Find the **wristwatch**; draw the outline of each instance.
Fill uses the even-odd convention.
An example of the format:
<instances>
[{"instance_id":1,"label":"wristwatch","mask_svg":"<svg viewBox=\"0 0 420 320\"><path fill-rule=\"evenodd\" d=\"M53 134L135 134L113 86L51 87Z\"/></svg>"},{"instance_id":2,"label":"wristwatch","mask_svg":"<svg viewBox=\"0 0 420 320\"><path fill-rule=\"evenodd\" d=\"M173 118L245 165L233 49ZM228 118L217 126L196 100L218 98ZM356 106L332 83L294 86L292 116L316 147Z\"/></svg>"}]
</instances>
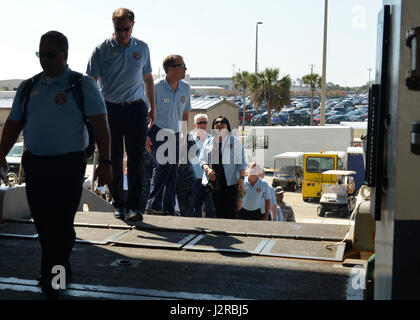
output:
<instances>
[{"instance_id":1,"label":"wristwatch","mask_svg":"<svg viewBox=\"0 0 420 320\"><path fill-rule=\"evenodd\" d=\"M245 179L245 176L240 176L240 179L243 180Z\"/></svg>"},{"instance_id":2,"label":"wristwatch","mask_svg":"<svg viewBox=\"0 0 420 320\"><path fill-rule=\"evenodd\" d=\"M99 160L99 164L107 164L111 165L112 164L111 160Z\"/></svg>"}]
</instances>

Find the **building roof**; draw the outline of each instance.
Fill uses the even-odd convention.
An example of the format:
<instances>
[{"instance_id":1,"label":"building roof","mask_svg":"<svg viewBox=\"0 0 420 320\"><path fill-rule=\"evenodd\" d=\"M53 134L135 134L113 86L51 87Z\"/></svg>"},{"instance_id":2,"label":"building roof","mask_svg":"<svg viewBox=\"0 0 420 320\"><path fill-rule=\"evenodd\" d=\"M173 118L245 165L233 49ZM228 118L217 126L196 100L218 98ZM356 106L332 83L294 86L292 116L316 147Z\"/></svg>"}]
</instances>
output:
<instances>
[{"instance_id":1,"label":"building roof","mask_svg":"<svg viewBox=\"0 0 420 320\"><path fill-rule=\"evenodd\" d=\"M191 101L191 104L192 110L208 110L216 107L223 104L226 104L239 109L239 106L227 100L223 99L213 99L209 100L203 99L195 99Z\"/></svg>"},{"instance_id":2,"label":"building roof","mask_svg":"<svg viewBox=\"0 0 420 320\"><path fill-rule=\"evenodd\" d=\"M191 89L194 90L205 90L214 89L225 90L225 88L218 86L191 86Z\"/></svg>"}]
</instances>

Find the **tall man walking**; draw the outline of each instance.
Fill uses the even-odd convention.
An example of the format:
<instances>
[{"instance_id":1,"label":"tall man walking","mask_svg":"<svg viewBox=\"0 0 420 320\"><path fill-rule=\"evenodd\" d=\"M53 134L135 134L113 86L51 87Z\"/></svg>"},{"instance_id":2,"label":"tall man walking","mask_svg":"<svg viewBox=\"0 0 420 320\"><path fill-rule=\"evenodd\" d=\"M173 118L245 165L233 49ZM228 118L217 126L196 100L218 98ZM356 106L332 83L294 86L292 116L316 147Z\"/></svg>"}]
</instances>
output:
<instances>
[{"instance_id":1,"label":"tall man walking","mask_svg":"<svg viewBox=\"0 0 420 320\"><path fill-rule=\"evenodd\" d=\"M111 155L113 179L110 189L114 201L115 217L124 219L127 213L128 220L141 221L143 217L140 208L140 198L144 177L144 170L143 155L148 127L152 126L156 117L154 89L149 49L146 43L131 36L135 22L135 15L130 9L120 8L113 13L112 18L115 32L112 37L106 40L95 48L87 67L87 73L97 80L106 103L111 134ZM127 153L128 191L126 202L123 196L123 155L124 151L123 142Z\"/></svg>"},{"instance_id":2,"label":"tall man walking","mask_svg":"<svg viewBox=\"0 0 420 320\"><path fill-rule=\"evenodd\" d=\"M64 35L56 31L50 31L41 37L38 55L43 73L23 82L19 87L3 131L0 146L0 166L6 169L7 163L5 157L18 137L22 128L25 141L25 150L22 161L26 178L26 195L39 237L41 244L42 252L40 285L49 298L55 296L59 293L52 288L53 267L60 266L65 268L67 279L71 274L70 257L75 238L73 222L81 197L86 166L86 154L85 149L89 143L88 134L84 121L82 109L95 130L100 160L94 179L99 178L98 185L108 184L112 180L110 161L110 139L104 100L93 78L72 72L67 65L68 49L68 41ZM51 181L61 181L60 190L50 185ZM78 99L77 90L85 99ZM76 75L78 80L73 82Z\"/></svg>"},{"instance_id":3,"label":"tall man walking","mask_svg":"<svg viewBox=\"0 0 420 320\"><path fill-rule=\"evenodd\" d=\"M187 134L187 125L189 113L191 109L190 92L190 85L181 79L185 79L186 66L182 56L176 55L170 55L164 59L163 64L166 75L164 79L157 81L155 85L156 99L157 106L156 111L157 116L156 121L149 131L147 139L146 147L156 160L157 165L154 169L151 185L151 189L146 207L146 213L153 214L162 214L161 208L163 209L163 213L169 215L175 215L175 199L176 185L177 165L179 162L179 135L181 131L181 145L186 144Z\"/></svg>"}]
</instances>

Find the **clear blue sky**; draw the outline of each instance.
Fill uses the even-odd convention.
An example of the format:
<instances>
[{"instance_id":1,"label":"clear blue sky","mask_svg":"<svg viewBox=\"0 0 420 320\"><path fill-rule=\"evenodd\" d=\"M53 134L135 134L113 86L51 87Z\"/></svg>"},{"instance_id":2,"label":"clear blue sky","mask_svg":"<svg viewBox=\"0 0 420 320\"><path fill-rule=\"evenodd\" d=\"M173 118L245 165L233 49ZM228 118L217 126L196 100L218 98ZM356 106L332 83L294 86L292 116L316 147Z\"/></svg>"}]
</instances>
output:
<instances>
[{"instance_id":1,"label":"clear blue sky","mask_svg":"<svg viewBox=\"0 0 420 320\"><path fill-rule=\"evenodd\" d=\"M145 1L133 0L121 1L99 0L19 0L2 2L2 16L0 20L1 39L0 62L0 79L27 78L42 70L34 53L38 49L40 36L50 30L58 30L67 36L70 44L69 65L74 70L85 72L88 59L95 46L113 34L111 14L117 7L127 7L135 12L137 20L132 35L148 43L151 53L153 73L163 72L161 64L166 54L177 53L183 55L191 76L232 76L235 64L235 71L241 70L254 71L255 51L255 28L257 20L264 22L259 27L259 70L269 67L279 68L282 75L289 74L294 79L310 72L310 65L315 64L314 72L322 74L324 0L161 0ZM375 68L377 15L382 5L382 0L329 0L327 81L352 86L365 84L369 77L368 68Z\"/></svg>"}]
</instances>

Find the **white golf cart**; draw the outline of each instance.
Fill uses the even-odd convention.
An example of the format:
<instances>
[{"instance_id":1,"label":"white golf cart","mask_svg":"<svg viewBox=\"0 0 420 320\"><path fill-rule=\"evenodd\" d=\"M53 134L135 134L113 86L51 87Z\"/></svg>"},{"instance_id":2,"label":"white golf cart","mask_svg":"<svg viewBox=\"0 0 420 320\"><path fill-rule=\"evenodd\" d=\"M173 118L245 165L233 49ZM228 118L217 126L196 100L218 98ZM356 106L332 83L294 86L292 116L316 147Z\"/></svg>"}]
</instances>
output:
<instances>
[{"instance_id":1,"label":"white golf cart","mask_svg":"<svg viewBox=\"0 0 420 320\"><path fill-rule=\"evenodd\" d=\"M337 213L344 217L348 216L354 208L356 203L354 178L352 176L356 174L356 171L334 170L329 170L322 173L325 175L336 175L336 184L322 184L320 204L317 209L318 216L324 217L327 212Z\"/></svg>"}]
</instances>

